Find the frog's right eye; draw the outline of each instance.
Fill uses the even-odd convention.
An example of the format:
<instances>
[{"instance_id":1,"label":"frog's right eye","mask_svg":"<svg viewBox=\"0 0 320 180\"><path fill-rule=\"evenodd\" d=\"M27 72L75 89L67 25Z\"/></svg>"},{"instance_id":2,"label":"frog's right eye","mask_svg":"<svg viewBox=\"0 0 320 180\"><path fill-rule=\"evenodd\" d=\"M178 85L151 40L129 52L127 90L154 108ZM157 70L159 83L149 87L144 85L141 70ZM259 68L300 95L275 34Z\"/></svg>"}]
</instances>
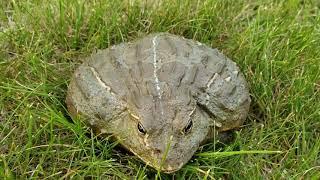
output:
<instances>
[{"instance_id":1,"label":"frog's right eye","mask_svg":"<svg viewBox=\"0 0 320 180\"><path fill-rule=\"evenodd\" d=\"M190 120L183 130L183 133L186 134L187 134L191 131L193 124L192 120Z\"/></svg>"},{"instance_id":2,"label":"frog's right eye","mask_svg":"<svg viewBox=\"0 0 320 180\"><path fill-rule=\"evenodd\" d=\"M143 135L147 134L146 133L146 131L140 122L139 122L137 126L137 128L140 134L141 133Z\"/></svg>"}]
</instances>

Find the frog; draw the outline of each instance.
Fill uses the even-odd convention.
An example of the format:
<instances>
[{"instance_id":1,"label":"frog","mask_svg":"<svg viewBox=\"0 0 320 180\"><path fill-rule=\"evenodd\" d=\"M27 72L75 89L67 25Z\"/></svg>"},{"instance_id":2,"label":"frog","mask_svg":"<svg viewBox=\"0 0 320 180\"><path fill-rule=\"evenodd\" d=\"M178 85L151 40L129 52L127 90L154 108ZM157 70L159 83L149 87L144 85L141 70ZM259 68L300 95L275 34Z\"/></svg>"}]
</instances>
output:
<instances>
[{"instance_id":1,"label":"frog","mask_svg":"<svg viewBox=\"0 0 320 180\"><path fill-rule=\"evenodd\" d=\"M133 41L121 43L95 52L85 59L83 63L77 67L69 83L66 98L67 108L72 118L81 117L87 126L91 127L95 133L113 137L122 146L133 153L147 165L165 173L173 173L181 169L193 156L200 146L213 140L218 134L240 128L243 124L248 114L251 100L248 85L237 64L216 49L194 40L164 32L150 34Z\"/></svg>"}]
</instances>

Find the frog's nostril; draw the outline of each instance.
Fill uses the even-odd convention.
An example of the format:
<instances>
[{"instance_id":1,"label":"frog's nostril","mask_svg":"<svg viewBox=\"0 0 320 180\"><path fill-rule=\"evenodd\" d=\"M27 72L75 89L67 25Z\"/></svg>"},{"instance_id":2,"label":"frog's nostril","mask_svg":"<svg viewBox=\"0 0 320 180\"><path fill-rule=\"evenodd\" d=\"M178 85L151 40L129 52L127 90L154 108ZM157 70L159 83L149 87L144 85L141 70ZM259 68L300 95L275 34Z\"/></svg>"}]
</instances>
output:
<instances>
[{"instance_id":1,"label":"frog's nostril","mask_svg":"<svg viewBox=\"0 0 320 180\"><path fill-rule=\"evenodd\" d=\"M154 153L156 154L160 154L161 152L161 150L156 148L155 150L154 148Z\"/></svg>"}]
</instances>

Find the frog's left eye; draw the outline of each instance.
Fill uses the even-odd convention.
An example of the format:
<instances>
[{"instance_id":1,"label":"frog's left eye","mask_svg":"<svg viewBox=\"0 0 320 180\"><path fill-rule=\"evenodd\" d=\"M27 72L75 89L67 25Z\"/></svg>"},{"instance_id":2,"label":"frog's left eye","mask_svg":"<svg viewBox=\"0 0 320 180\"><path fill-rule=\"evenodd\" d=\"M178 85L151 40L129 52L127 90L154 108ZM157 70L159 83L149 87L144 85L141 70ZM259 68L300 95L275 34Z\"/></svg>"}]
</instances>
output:
<instances>
[{"instance_id":1,"label":"frog's left eye","mask_svg":"<svg viewBox=\"0 0 320 180\"><path fill-rule=\"evenodd\" d=\"M140 133L144 135L146 134L146 131L140 122L139 122L137 126L137 128L139 132Z\"/></svg>"},{"instance_id":2,"label":"frog's left eye","mask_svg":"<svg viewBox=\"0 0 320 180\"><path fill-rule=\"evenodd\" d=\"M192 127L193 125L193 121L191 120L189 120L188 124L184 127L183 132L185 134L189 134L187 133L191 132Z\"/></svg>"}]
</instances>

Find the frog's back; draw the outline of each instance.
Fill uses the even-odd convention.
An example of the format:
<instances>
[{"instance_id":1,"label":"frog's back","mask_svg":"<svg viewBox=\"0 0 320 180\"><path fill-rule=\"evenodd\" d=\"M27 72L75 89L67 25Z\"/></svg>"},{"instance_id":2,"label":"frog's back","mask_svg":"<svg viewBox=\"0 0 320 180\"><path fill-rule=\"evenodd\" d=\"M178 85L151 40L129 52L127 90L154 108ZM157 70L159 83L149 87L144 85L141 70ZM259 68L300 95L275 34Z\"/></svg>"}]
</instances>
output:
<instances>
[{"instance_id":1,"label":"frog's back","mask_svg":"<svg viewBox=\"0 0 320 180\"><path fill-rule=\"evenodd\" d=\"M121 44L98 52L90 57L87 62L80 66L76 74L88 78L88 85L82 85L84 81L79 81L78 86L81 86L88 99L92 96L99 96L100 101L94 100L92 106L103 106L104 97L109 96L113 97L117 100L114 105L109 106L111 112L120 107L120 112L125 109L124 104L130 104L130 106L138 106L139 102L140 96L160 96L163 98L169 98L173 96L178 96L176 89L187 88L200 106L221 124L221 130L225 130L240 126L243 122L246 116L250 102L248 91L245 79L239 69L234 62L227 58L216 49L212 49L198 42L181 38L177 36L165 33L151 35L130 44ZM98 93L106 88L108 91L101 94ZM106 117L102 112L99 116ZM99 82L95 84L90 84L90 82ZM162 91L158 92L157 88Z\"/></svg>"}]
</instances>

